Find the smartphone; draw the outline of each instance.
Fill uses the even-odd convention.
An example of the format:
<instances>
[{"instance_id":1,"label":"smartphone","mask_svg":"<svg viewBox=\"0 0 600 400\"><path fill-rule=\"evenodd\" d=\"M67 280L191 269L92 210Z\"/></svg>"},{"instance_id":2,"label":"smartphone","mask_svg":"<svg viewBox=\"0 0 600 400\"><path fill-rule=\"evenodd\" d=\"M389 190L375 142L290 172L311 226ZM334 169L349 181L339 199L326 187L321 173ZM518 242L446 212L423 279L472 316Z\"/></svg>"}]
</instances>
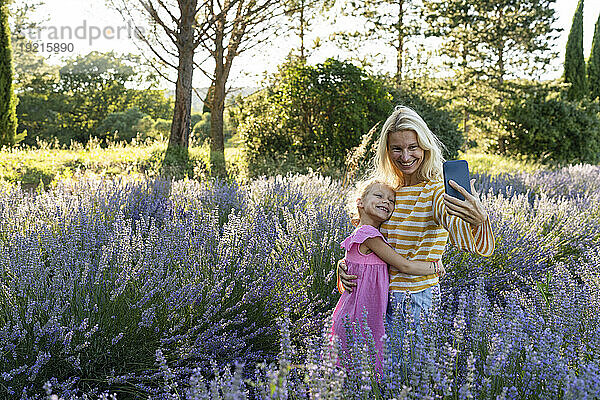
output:
<instances>
[{"instance_id":1,"label":"smartphone","mask_svg":"<svg viewBox=\"0 0 600 400\"><path fill-rule=\"evenodd\" d=\"M453 160L451 161L447 161L443 163L443 169L445 192L449 195L464 201L465 199L463 195L449 185L449 180L452 180L467 190L466 191L471 194L470 182L470 178L467 161L463 160Z\"/></svg>"}]
</instances>

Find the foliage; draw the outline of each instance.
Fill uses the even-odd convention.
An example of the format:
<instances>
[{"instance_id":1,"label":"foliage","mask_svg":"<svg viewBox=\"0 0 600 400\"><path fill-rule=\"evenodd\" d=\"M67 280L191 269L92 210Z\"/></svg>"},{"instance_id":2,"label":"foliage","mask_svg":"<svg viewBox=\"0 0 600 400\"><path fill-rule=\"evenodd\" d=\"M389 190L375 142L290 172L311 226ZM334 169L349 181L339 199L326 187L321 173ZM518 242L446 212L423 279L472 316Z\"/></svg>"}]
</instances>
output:
<instances>
[{"instance_id":1,"label":"foliage","mask_svg":"<svg viewBox=\"0 0 600 400\"><path fill-rule=\"evenodd\" d=\"M18 92L21 88L37 85L36 81L42 81L47 79L56 73L57 67L51 66L45 63L45 58L37 52L31 51L32 41L27 37L26 32L31 32L40 27L40 22L36 20L32 19L42 2L38 0L30 0L21 2L9 1L11 36L11 41L13 53L14 75L14 83Z\"/></svg>"},{"instance_id":2,"label":"foliage","mask_svg":"<svg viewBox=\"0 0 600 400\"><path fill-rule=\"evenodd\" d=\"M590 55L587 66L587 78L589 86L590 98L593 100L600 97L600 13L597 22L596 22Z\"/></svg>"},{"instance_id":3,"label":"foliage","mask_svg":"<svg viewBox=\"0 0 600 400\"><path fill-rule=\"evenodd\" d=\"M101 139L105 139L107 138L111 141L119 142L122 141L130 142L136 136L138 132L135 128L144 115L137 109L133 108L123 112L114 112L107 115L99 124L96 129L96 136Z\"/></svg>"},{"instance_id":4,"label":"foliage","mask_svg":"<svg viewBox=\"0 0 600 400\"><path fill-rule=\"evenodd\" d=\"M572 102L548 96L544 89L515 98L508 106L504 117L507 131L511 133L507 145L507 150L510 154L521 155L547 163L600 163L600 106L598 101L591 102L586 100L579 102Z\"/></svg>"},{"instance_id":5,"label":"foliage","mask_svg":"<svg viewBox=\"0 0 600 400\"><path fill-rule=\"evenodd\" d=\"M126 85L133 84L140 87L141 81L152 82L152 78L135 66L139 59L133 56L118 56L113 53L101 53L93 52L85 56L80 56L66 61L57 74L47 71L43 63L38 69L24 70L28 73L42 75L28 79L28 85L20 88L19 93L20 102L17 108L20 129L27 130L28 136L24 143L34 146L38 140L53 141L56 137L61 144L68 145L71 141L85 143L97 132L101 136L106 135L105 127L99 125L113 113L123 113L130 109L137 108L141 113L150 115L154 118L171 118L172 102L164 97L164 91L150 88L127 89Z\"/></svg>"},{"instance_id":6,"label":"foliage","mask_svg":"<svg viewBox=\"0 0 600 400\"><path fill-rule=\"evenodd\" d=\"M444 98L453 100L451 106L462 115L462 128L467 139L475 140L487 149L503 152L506 134L500 121L506 96L506 79L525 76L535 76L544 70L556 55L551 49L557 31L553 24L557 19L553 5L555 0L500 1L494 0L477 1L457 0L446 1L436 0L425 0L424 5L429 28L426 35L441 38L440 52L447 60L446 64L454 73L445 91Z\"/></svg>"},{"instance_id":7,"label":"foliage","mask_svg":"<svg viewBox=\"0 0 600 400\"><path fill-rule=\"evenodd\" d=\"M391 97L381 84L350 63L330 59L321 64L311 66L291 61L281 66L278 73L274 75L266 88L246 98L238 129L244 148L250 173L256 175L267 173L293 171L306 171L311 167L329 174L341 174L348 150L358 145L362 136L377 122L386 118L392 108Z\"/></svg>"},{"instance_id":8,"label":"foliage","mask_svg":"<svg viewBox=\"0 0 600 400\"><path fill-rule=\"evenodd\" d=\"M467 147L477 146L484 151L491 153L497 152L499 138L505 134L500 118L494 118L494 113L501 110L500 103L501 93L486 81L479 80L463 73L459 73L451 77L439 77L427 76L405 82L408 87L421 93L433 102L452 114L458 125Z\"/></svg>"},{"instance_id":9,"label":"foliage","mask_svg":"<svg viewBox=\"0 0 600 400\"><path fill-rule=\"evenodd\" d=\"M588 92L588 87L585 61L583 51L583 12L584 0L579 0L577 6L574 16L566 47L564 67L564 78L566 82L572 84L567 93L569 100L579 100L586 96Z\"/></svg>"},{"instance_id":10,"label":"foliage","mask_svg":"<svg viewBox=\"0 0 600 400\"><path fill-rule=\"evenodd\" d=\"M550 51L556 30L553 25L557 17L553 6L556 0L531 0L515 2L510 0L489 0L474 2L459 0L444 1L436 0L426 0L424 4L429 30L426 35L440 37L444 39L441 45L441 53L449 58L449 66L455 70L462 70L470 75L491 80L500 86L507 75L520 75L524 72L533 73L539 68L545 68L555 55Z\"/></svg>"},{"instance_id":11,"label":"foliage","mask_svg":"<svg viewBox=\"0 0 600 400\"><path fill-rule=\"evenodd\" d=\"M192 136L190 140L194 143L203 143L210 139L210 114L211 113L207 112L202 114L202 118L195 124L193 125Z\"/></svg>"},{"instance_id":12,"label":"foliage","mask_svg":"<svg viewBox=\"0 0 600 400\"><path fill-rule=\"evenodd\" d=\"M13 81L13 73L11 39L10 29L8 23L8 12L7 1L1 0L0 3L0 146L9 145L13 145L17 140L17 120L16 111L17 99L14 92Z\"/></svg>"},{"instance_id":13,"label":"foliage","mask_svg":"<svg viewBox=\"0 0 600 400\"><path fill-rule=\"evenodd\" d=\"M306 49L305 38L311 29L311 25L320 14L334 6L335 0L285 0L285 14L288 20L289 30L300 38L299 56L301 60L306 61L308 54ZM315 47L319 44L317 40Z\"/></svg>"},{"instance_id":14,"label":"foliage","mask_svg":"<svg viewBox=\"0 0 600 400\"><path fill-rule=\"evenodd\" d=\"M379 53L394 60L396 69L392 75L395 83L398 86L406 72L407 57L409 53L408 49L411 44L411 38L419 35L423 28L419 16L420 12L419 7L411 0L365 0L361 1L345 0L341 6L341 15L354 17L357 22L351 25L352 30L337 32L333 35L334 39L354 55L360 47L368 47L371 52L381 44L385 50Z\"/></svg>"},{"instance_id":15,"label":"foliage","mask_svg":"<svg viewBox=\"0 0 600 400\"><path fill-rule=\"evenodd\" d=\"M148 134L149 137L154 137L154 138L162 141L165 137L166 139L170 133L171 127L171 121L166 119L158 118L154 123L152 127L152 135Z\"/></svg>"}]
</instances>

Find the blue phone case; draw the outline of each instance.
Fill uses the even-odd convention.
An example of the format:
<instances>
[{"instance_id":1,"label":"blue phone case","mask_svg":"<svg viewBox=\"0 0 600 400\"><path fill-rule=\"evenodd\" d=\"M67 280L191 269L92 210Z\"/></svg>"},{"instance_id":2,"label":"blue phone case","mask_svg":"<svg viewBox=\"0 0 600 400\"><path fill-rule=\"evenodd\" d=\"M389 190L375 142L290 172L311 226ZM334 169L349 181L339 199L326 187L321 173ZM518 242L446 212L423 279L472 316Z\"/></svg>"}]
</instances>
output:
<instances>
[{"instance_id":1,"label":"blue phone case","mask_svg":"<svg viewBox=\"0 0 600 400\"><path fill-rule=\"evenodd\" d=\"M445 192L450 195L461 200L465 200L464 196L462 195L448 184L449 180L453 180L461 186L466 189L468 193L472 194L470 187L470 179L467 160L453 160L451 161L447 161L443 163L443 169Z\"/></svg>"}]
</instances>

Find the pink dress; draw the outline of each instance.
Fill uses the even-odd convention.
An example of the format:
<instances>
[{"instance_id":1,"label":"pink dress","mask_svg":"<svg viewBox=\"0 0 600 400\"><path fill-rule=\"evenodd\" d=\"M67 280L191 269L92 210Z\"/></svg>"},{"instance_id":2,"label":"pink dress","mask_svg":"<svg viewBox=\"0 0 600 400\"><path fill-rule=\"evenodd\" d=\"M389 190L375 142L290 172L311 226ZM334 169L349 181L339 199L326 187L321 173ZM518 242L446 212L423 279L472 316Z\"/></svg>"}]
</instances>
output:
<instances>
[{"instance_id":1,"label":"pink dress","mask_svg":"<svg viewBox=\"0 0 600 400\"><path fill-rule=\"evenodd\" d=\"M358 325L363 338L354 339L363 341L368 339L364 327L364 311L366 311L366 321L375 343L376 352L374 361L377 371L381 373L381 366L383 350L384 320L388 299L389 277L387 264L374 253L364 254L359 251L359 245L367 239L374 237L383 237L377 228L368 225L364 225L359 227L340 244L346 250L345 261L348 268L348 273L358 277L356 281L357 285L351 292L344 291L334 311L332 333L339 337L343 351L347 351L346 330L344 323L347 315L350 326L354 331Z\"/></svg>"}]
</instances>

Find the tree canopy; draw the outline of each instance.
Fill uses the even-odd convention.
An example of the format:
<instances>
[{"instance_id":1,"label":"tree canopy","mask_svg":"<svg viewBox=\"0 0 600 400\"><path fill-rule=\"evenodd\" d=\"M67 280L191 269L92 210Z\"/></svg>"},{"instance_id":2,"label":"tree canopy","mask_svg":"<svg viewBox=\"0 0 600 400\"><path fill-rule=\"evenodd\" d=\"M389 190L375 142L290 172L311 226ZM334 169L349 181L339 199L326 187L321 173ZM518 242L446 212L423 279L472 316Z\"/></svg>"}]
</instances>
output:
<instances>
[{"instance_id":1,"label":"tree canopy","mask_svg":"<svg viewBox=\"0 0 600 400\"><path fill-rule=\"evenodd\" d=\"M591 50L590 56L588 60L587 70L590 98L593 99L600 97L600 16L599 14L595 27Z\"/></svg>"},{"instance_id":2,"label":"tree canopy","mask_svg":"<svg viewBox=\"0 0 600 400\"><path fill-rule=\"evenodd\" d=\"M572 25L570 30L566 47L564 67L564 77L566 82L571 84L568 90L567 95L568 99L573 100L581 99L588 94L588 90L586 68L583 51L583 12L584 0L579 0L573 19Z\"/></svg>"},{"instance_id":3,"label":"tree canopy","mask_svg":"<svg viewBox=\"0 0 600 400\"><path fill-rule=\"evenodd\" d=\"M14 92L11 38L10 29L8 23L8 9L6 0L0 0L0 146L14 144L17 136L17 126L16 109L17 99Z\"/></svg>"}]
</instances>

